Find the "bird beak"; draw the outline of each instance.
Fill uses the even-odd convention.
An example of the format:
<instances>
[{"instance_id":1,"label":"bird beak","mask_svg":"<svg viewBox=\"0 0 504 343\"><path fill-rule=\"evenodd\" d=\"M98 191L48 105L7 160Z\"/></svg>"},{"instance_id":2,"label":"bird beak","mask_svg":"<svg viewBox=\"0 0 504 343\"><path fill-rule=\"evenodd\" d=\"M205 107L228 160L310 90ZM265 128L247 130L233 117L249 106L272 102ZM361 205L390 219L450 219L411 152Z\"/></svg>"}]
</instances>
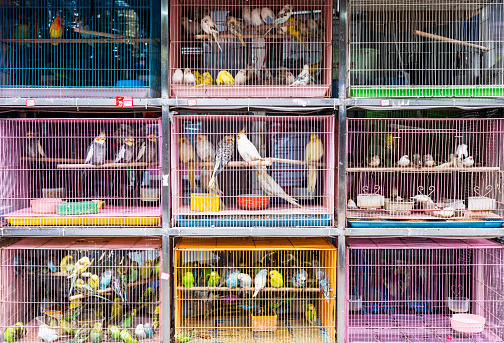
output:
<instances>
[{"instance_id":1,"label":"bird beak","mask_svg":"<svg viewBox=\"0 0 504 343\"><path fill-rule=\"evenodd\" d=\"M227 142L231 142L231 138L230 140L228 137Z\"/></svg>"}]
</instances>

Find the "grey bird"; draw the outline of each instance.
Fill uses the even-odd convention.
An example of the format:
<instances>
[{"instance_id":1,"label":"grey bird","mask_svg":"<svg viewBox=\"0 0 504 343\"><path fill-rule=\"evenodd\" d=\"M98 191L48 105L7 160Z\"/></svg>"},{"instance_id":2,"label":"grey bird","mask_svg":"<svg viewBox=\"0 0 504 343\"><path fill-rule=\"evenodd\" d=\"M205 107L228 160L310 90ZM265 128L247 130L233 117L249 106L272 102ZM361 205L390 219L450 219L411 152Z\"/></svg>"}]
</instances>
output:
<instances>
[{"instance_id":1,"label":"grey bird","mask_svg":"<svg viewBox=\"0 0 504 343\"><path fill-rule=\"evenodd\" d=\"M105 132L102 131L99 136L95 137L95 138L88 148L86 157L85 164L100 165L104 164L106 160L106 155L107 151L106 146L106 137Z\"/></svg>"},{"instance_id":2,"label":"grey bird","mask_svg":"<svg viewBox=\"0 0 504 343\"><path fill-rule=\"evenodd\" d=\"M261 188L267 195L275 197L279 197L285 200L291 204L297 207L303 207L298 204L296 200L285 192L275 181L267 172L266 168L257 171L258 182L259 182Z\"/></svg>"},{"instance_id":3,"label":"grey bird","mask_svg":"<svg viewBox=\"0 0 504 343\"><path fill-rule=\"evenodd\" d=\"M125 139L123 143L120 147L115 156L114 163L128 163L132 161L135 153L134 141L134 137L129 137Z\"/></svg>"},{"instance_id":4,"label":"grey bird","mask_svg":"<svg viewBox=\"0 0 504 343\"><path fill-rule=\"evenodd\" d=\"M428 154L427 153L424 157L424 165L427 167L433 167L434 165L434 160L432 155Z\"/></svg>"},{"instance_id":5,"label":"grey bird","mask_svg":"<svg viewBox=\"0 0 504 343\"><path fill-rule=\"evenodd\" d=\"M417 153L413 155L413 166L415 167L419 167L421 168L423 166L422 159L420 154Z\"/></svg>"},{"instance_id":6,"label":"grey bird","mask_svg":"<svg viewBox=\"0 0 504 343\"><path fill-rule=\"evenodd\" d=\"M33 138L36 137L36 133L32 131L28 131L26 135L27 135L27 140L26 151L29 157L32 158L36 158L47 157L43 148L40 143L40 142L39 138Z\"/></svg>"},{"instance_id":7,"label":"grey bird","mask_svg":"<svg viewBox=\"0 0 504 343\"><path fill-rule=\"evenodd\" d=\"M231 135L227 135L218 143L217 148L216 154L214 160L214 168L207 188L213 188L216 182L217 175L221 173L228 163L232 157L234 152L234 144L235 138Z\"/></svg>"},{"instance_id":8,"label":"grey bird","mask_svg":"<svg viewBox=\"0 0 504 343\"><path fill-rule=\"evenodd\" d=\"M157 154L158 147L157 138L154 133L150 133L138 146L135 162L142 162L151 163L156 158Z\"/></svg>"}]
</instances>

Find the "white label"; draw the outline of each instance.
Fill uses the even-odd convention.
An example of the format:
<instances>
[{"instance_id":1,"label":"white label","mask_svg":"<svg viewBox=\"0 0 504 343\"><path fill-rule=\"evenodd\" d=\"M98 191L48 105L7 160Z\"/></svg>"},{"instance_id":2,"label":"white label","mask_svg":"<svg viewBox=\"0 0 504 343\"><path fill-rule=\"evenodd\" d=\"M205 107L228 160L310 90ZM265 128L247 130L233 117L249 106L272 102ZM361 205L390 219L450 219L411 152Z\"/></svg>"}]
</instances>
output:
<instances>
[{"instance_id":1,"label":"white label","mask_svg":"<svg viewBox=\"0 0 504 343\"><path fill-rule=\"evenodd\" d=\"M168 175L163 175L163 186L169 186L169 179Z\"/></svg>"},{"instance_id":2,"label":"white label","mask_svg":"<svg viewBox=\"0 0 504 343\"><path fill-rule=\"evenodd\" d=\"M382 99L380 102L382 107L386 107L390 106L390 100L388 99Z\"/></svg>"},{"instance_id":3,"label":"white label","mask_svg":"<svg viewBox=\"0 0 504 343\"><path fill-rule=\"evenodd\" d=\"M29 107L35 106L35 99L27 99L26 102L26 106Z\"/></svg>"},{"instance_id":4,"label":"white label","mask_svg":"<svg viewBox=\"0 0 504 343\"><path fill-rule=\"evenodd\" d=\"M190 106L196 106L197 104L197 100L195 99L188 99L187 101L187 105Z\"/></svg>"},{"instance_id":5,"label":"white label","mask_svg":"<svg viewBox=\"0 0 504 343\"><path fill-rule=\"evenodd\" d=\"M166 281L170 279L170 274L168 273L163 273L165 272L161 273L160 277L162 280L166 280Z\"/></svg>"}]
</instances>

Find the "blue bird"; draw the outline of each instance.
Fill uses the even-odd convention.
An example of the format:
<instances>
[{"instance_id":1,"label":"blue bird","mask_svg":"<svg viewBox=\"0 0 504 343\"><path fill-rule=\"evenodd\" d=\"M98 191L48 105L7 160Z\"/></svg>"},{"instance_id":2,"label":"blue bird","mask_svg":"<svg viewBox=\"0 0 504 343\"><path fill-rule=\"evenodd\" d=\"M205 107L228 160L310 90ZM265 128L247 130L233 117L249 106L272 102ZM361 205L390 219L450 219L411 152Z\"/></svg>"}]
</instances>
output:
<instances>
[{"instance_id":1,"label":"blue bird","mask_svg":"<svg viewBox=\"0 0 504 343\"><path fill-rule=\"evenodd\" d=\"M104 289L108 287L111 281L113 272L111 269L107 270L103 273L102 273L99 284L99 289L103 290Z\"/></svg>"},{"instance_id":2,"label":"blue bird","mask_svg":"<svg viewBox=\"0 0 504 343\"><path fill-rule=\"evenodd\" d=\"M297 288L300 288L305 287L307 279L308 279L308 274L305 270L301 269L296 269L298 270L295 270L292 276L292 285Z\"/></svg>"},{"instance_id":3,"label":"blue bird","mask_svg":"<svg viewBox=\"0 0 504 343\"><path fill-rule=\"evenodd\" d=\"M323 268L321 268L320 262L316 260L313 260L312 262L317 280L319 283L319 287L321 292L324 296L327 302L329 302L329 298L330 280Z\"/></svg>"},{"instance_id":4,"label":"blue bird","mask_svg":"<svg viewBox=\"0 0 504 343\"><path fill-rule=\"evenodd\" d=\"M145 323L144 325L144 329L146 336L146 338L152 338L153 336L153 327L151 323Z\"/></svg>"},{"instance_id":5,"label":"blue bird","mask_svg":"<svg viewBox=\"0 0 504 343\"><path fill-rule=\"evenodd\" d=\"M53 255L47 260L46 264L49 270L54 273L57 272L58 272L59 266L59 265L54 263L55 259L55 256Z\"/></svg>"},{"instance_id":6,"label":"blue bird","mask_svg":"<svg viewBox=\"0 0 504 343\"><path fill-rule=\"evenodd\" d=\"M241 273L237 270L233 270L228 276L225 281L227 287L231 288L235 288L238 287L239 282L238 277L240 274Z\"/></svg>"},{"instance_id":7,"label":"blue bird","mask_svg":"<svg viewBox=\"0 0 504 343\"><path fill-rule=\"evenodd\" d=\"M19 264L19 259L17 254L16 256L14 256L12 264L13 264L13 271L16 276L20 275L20 272L18 268Z\"/></svg>"},{"instance_id":8,"label":"blue bird","mask_svg":"<svg viewBox=\"0 0 504 343\"><path fill-rule=\"evenodd\" d=\"M261 17L263 20L265 24L269 25L273 24L275 20L275 16L273 12L270 8L266 7L263 7L261 10Z\"/></svg>"}]
</instances>

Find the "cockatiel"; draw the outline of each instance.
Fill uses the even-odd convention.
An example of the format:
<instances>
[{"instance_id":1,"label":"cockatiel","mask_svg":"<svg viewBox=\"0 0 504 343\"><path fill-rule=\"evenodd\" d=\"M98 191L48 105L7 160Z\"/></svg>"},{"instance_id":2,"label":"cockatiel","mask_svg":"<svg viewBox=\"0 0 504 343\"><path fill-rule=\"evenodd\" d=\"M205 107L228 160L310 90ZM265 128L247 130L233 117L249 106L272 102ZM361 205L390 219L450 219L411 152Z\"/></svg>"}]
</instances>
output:
<instances>
[{"instance_id":1,"label":"cockatiel","mask_svg":"<svg viewBox=\"0 0 504 343\"><path fill-rule=\"evenodd\" d=\"M88 148L86 158L84 164L103 165L106 161L106 155L107 151L106 146L106 137L105 132L102 131L99 136L95 137L95 138Z\"/></svg>"},{"instance_id":2,"label":"cockatiel","mask_svg":"<svg viewBox=\"0 0 504 343\"><path fill-rule=\"evenodd\" d=\"M245 126L237 135L237 145L238 151L243 160L249 163L256 160L261 160L262 158L254 144L250 141L245 133Z\"/></svg>"},{"instance_id":3,"label":"cockatiel","mask_svg":"<svg viewBox=\"0 0 504 343\"><path fill-rule=\"evenodd\" d=\"M62 37L63 33L63 27L62 25L64 21L63 17L57 16L53 21L51 25L49 30L49 34L51 39L59 39ZM51 43L55 46L59 44L59 42L55 41Z\"/></svg>"},{"instance_id":4,"label":"cockatiel","mask_svg":"<svg viewBox=\"0 0 504 343\"><path fill-rule=\"evenodd\" d=\"M279 25L284 23L288 21L292 14L292 6L290 5L285 5L278 13L277 17L274 21L272 27L268 29L264 35L265 36L273 29L277 27Z\"/></svg>"},{"instance_id":5,"label":"cockatiel","mask_svg":"<svg viewBox=\"0 0 504 343\"><path fill-rule=\"evenodd\" d=\"M195 179L195 175L193 163L196 159L196 153L194 147L190 141L187 138L183 137L179 139L179 158L183 165L187 167L188 173L188 177L191 189L195 190L196 188Z\"/></svg>"},{"instance_id":6,"label":"cockatiel","mask_svg":"<svg viewBox=\"0 0 504 343\"><path fill-rule=\"evenodd\" d=\"M201 24L195 20L191 21L186 17L182 17L181 20L182 26L183 26L186 33L192 35L196 35L201 33Z\"/></svg>"},{"instance_id":7,"label":"cockatiel","mask_svg":"<svg viewBox=\"0 0 504 343\"><path fill-rule=\"evenodd\" d=\"M201 27L204 32L212 36L214 40L217 44L219 48L219 49L222 53L222 49L219 42L219 31L218 31L215 23L211 17L209 12L207 11L206 11L204 16L201 21Z\"/></svg>"},{"instance_id":8,"label":"cockatiel","mask_svg":"<svg viewBox=\"0 0 504 343\"><path fill-rule=\"evenodd\" d=\"M317 180L317 175L318 167L309 163L321 161L320 160L324 154L324 148L322 142L317 134L312 133L310 140L306 146L305 151L305 160L308 165L308 181L307 190L312 193L315 191Z\"/></svg>"},{"instance_id":9,"label":"cockatiel","mask_svg":"<svg viewBox=\"0 0 504 343\"><path fill-rule=\"evenodd\" d=\"M184 71L183 83L187 85L196 85L196 78L189 68L186 68Z\"/></svg>"},{"instance_id":10,"label":"cockatiel","mask_svg":"<svg viewBox=\"0 0 504 343\"><path fill-rule=\"evenodd\" d=\"M132 161L135 155L135 149L134 144L135 140L133 137L129 137L125 139L124 140L124 141L116 153L115 158L113 163L128 163Z\"/></svg>"},{"instance_id":11,"label":"cockatiel","mask_svg":"<svg viewBox=\"0 0 504 343\"><path fill-rule=\"evenodd\" d=\"M242 69L240 70L239 70L235 76L235 84L238 85L245 85L247 82L247 74L246 70Z\"/></svg>"},{"instance_id":12,"label":"cockatiel","mask_svg":"<svg viewBox=\"0 0 504 343\"><path fill-rule=\"evenodd\" d=\"M32 131L28 131L26 135L27 135L27 140L26 149L27 155L31 158L36 158L47 157L45 152L41 144L39 139L33 137L36 137L36 133Z\"/></svg>"},{"instance_id":13,"label":"cockatiel","mask_svg":"<svg viewBox=\"0 0 504 343\"><path fill-rule=\"evenodd\" d=\"M176 69L173 74L172 77L172 81L171 79L172 84L182 84L183 82L184 76L184 72L180 69Z\"/></svg>"},{"instance_id":14,"label":"cockatiel","mask_svg":"<svg viewBox=\"0 0 504 343\"><path fill-rule=\"evenodd\" d=\"M239 39L243 47L246 47L245 43L243 39L243 34L241 24L242 23L238 22L236 18L232 16L228 16L226 20L228 29L228 31Z\"/></svg>"},{"instance_id":15,"label":"cockatiel","mask_svg":"<svg viewBox=\"0 0 504 343\"><path fill-rule=\"evenodd\" d=\"M228 163L232 157L234 153L234 142L235 140L233 136L228 135L223 138L218 144L216 154L214 160L214 168L207 188L213 188L217 180L217 175L222 172L222 171Z\"/></svg>"},{"instance_id":16,"label":"cockatiel","mask_svg":"<svg viewBox=\"0 0 504 343\"><path fill-rule=\"evenodd\" d=\"M262 190L268 195L275 197L279 197L285 200L295 206L301 208L302 206L298 204L296 200L285 192L275 181L267 172L266 168L262 168L257 171L258 181Z\"/></svg>"},{"instance_id":17,"label":"cockatiel","mask_svg":"<svg viewBox=\"0 0 504 343\"><path fill-rule=\"evenodd\" d=\"M149 163L153 162L157 155L158 146L157 137L155 133L150 133L140 144L138 147L137 154L134 162L144 162Z\"/></svg>"},{"instance_id":18,"label":"cockatiel","mask_svg":"<svg viewBox=\"0 0 504 343\"><path fill-rule=\"evenodd\" d=\"M298 76L297 79L289 86L307 85L310 83L311 77L309 70L309 65L307 64L305 64L302 71Z\"/></svg>"}]
</instances>

